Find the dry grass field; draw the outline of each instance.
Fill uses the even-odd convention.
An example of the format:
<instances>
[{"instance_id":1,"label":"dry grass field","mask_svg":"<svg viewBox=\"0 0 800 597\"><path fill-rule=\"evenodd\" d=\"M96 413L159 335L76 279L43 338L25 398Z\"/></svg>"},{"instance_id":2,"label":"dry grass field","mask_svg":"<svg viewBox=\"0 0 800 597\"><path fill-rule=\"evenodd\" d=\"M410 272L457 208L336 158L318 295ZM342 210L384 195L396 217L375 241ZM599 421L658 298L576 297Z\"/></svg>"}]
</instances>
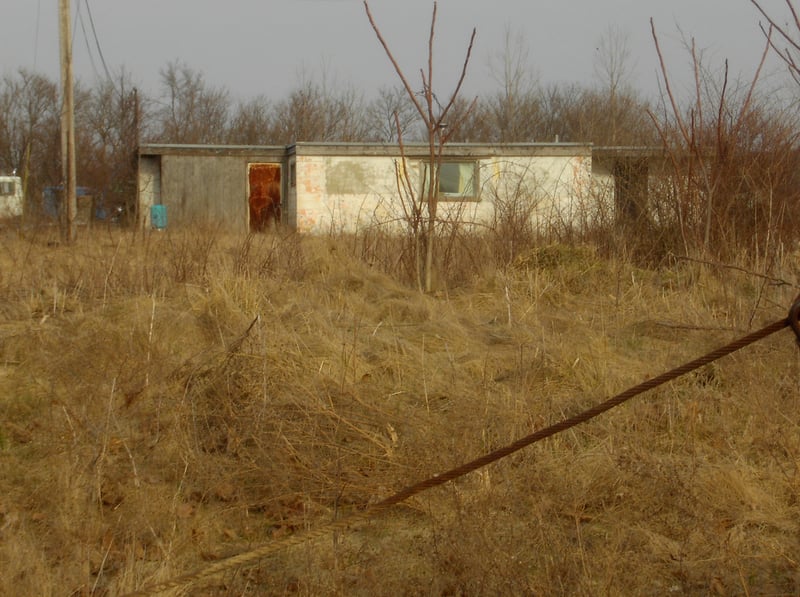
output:
<instances>
[{"instance_id":1,"label":"dry grass field","mask_svg":"<svg viewBox=\"0 0 800 597\"><path fill-rule=\"evenodd\" d=\"M788 258L770 271L771 280L741 270L682 262L655 271L599 256L589 247L546 247L526 253L505 269L483 264L433 295L421 295L364 258L359 240L270 235L242 238L178 230L143 235L103 229L69 247L47 233L0 235L0 595L124 595L223 561L230 555L322 527L413 483L484 454L784 316L797 292L797 263ZM792 331L786 330L477 472L414 497L383 515L170 593L192 595L799 595L800 588L800 354Z\"/></svg>"}]
</instances>

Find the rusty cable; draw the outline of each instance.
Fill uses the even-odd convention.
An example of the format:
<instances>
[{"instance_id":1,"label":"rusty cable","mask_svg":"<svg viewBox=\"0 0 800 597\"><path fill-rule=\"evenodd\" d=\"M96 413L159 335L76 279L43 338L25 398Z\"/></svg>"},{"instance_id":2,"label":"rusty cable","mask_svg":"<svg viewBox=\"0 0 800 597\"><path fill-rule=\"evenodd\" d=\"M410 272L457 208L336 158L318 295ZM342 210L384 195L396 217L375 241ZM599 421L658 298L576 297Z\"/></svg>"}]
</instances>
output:
<instances>
[{"instance_id":1,"label":"rusty cable","mask_svg":"<svg viewBox=\"0 0 800 597\"><path fill-rule=\"evenodd\" d=\"M462 465L408 487L376 504L388 507L396 504L420 492L458 478L514 453L532 444L588 421L644 392L648 391L695 370L764 338L790 325L788 318L776 322L687 363L632 387L597 405L517 440L510 444Z\"/></svg>"},{"instance_id":2,"label":"rusty cable","mask_svg":"<svg viewBox=\"0 0 800 597\"><path fill-rule=\"evenodd\" d=\"M514 442L471 461L411 485L380 501L366 506L361 511L308 532L296 534L229 557L195 571L129 594L125 597L142 597L190 585L201 579L213 577L226 571L252 564L272 554L296 545L318 539L332 532L343 530L353 525L374 518L380 513L422 492L449 482L510 455L530 445L588 421L634 397L702 367L767 337L787 327L791 327L800 343L800 295L795 300L786 318L777 321L693 360L634 386L593 407L519 439Z\"/></svg>"},{"instance_id":3,"label":"rusty cable","mask_svg":"<svg viewBox=\"0 0 800 597\"><path fill-rule=\"evenodd\" d=\"M790 309L787 320L788 324L792 329L796 336L798 344L800 345L800 295L798 295Z\"/></svg>"}]
</instances>

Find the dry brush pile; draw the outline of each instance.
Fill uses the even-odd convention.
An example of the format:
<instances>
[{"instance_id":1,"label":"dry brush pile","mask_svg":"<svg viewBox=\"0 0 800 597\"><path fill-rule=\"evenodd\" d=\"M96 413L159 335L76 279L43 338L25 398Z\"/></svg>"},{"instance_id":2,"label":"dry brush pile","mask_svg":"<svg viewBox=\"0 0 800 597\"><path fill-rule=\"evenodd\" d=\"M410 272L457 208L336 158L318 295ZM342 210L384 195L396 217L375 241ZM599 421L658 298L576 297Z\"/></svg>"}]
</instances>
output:
<instances>
[{"instance_id":1,"label":"dry brush pile","mask_svg":"<svg viewBox=\"0 0 800 597\"><path fill-rule=\"evenodd\" d=\"M238 552L326 525L408 485L501 446L784 315L797 289L743 272L683 262L654 272L598 256L590 248L548 247L523 253L510 268L491 268L433 296L421 295L353 256L357 242L284 236L239 238L171 232L143 237L114 231L64 247L44 236L3 236L0 248L0 592L7 595L122 594L198 569ZM184 589L189 594L493 595L498 594L797 594L800 590L800 446L797 346L787 330L579 427L522 451L484 470L411 499L382 517ZM795 279L787 261L782 277Z\"/></svg>"}]
</instances>

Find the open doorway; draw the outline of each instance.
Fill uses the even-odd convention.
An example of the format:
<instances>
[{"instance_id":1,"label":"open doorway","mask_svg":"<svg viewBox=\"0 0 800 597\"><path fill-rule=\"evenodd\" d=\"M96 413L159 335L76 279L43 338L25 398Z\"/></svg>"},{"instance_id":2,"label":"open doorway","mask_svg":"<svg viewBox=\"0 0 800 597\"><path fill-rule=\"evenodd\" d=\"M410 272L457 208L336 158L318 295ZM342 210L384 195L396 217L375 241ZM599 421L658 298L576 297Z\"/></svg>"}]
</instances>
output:
<instances>
[{"instance_id":1,"label":"open doorway","mask_svg":"<svg viewBox=\"0 0 800 597\"><path fill-rule=\"evenodd\" d=\"M281 220L281 164L269 163L250 163L248 167L248 192L249 214L249 228L251 232L262 232L271 227L277 227Z\"/></svg>"}]
</instances>

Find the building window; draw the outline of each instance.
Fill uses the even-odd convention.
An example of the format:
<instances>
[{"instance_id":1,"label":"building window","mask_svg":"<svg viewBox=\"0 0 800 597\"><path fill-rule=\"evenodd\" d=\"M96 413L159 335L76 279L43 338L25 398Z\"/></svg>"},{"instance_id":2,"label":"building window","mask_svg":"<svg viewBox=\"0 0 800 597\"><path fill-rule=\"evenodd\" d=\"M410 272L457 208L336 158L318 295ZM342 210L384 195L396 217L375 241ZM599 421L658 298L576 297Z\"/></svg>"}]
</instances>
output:
<instances>
[{"instance_id":1,"label":"building window","mask_svg":"<svg viewBox=\"0 0 800 597\"><path fill-rule=\"evenodd\" d=\"M290 179L290 187L294 188L295 186L296 188L296 162L292 161L294 162L291 162L289 167Z\"/></svg>"},{"instance_id":2,"label":"building window","mask_svg":"<svg viewBox=\"0 0 800 597\"><path fill-rule=\"evenodd\" d=\"M477 161L446 161L441 163L439 174L439 199L445 201L476 201L480 199L479 194L478 174L479 170ZM423 193L427 186L428 167L424 162L421 166L423 173Z\"/></svg>"},{"instance_id":3,"label":"building window","mask_svg":"<svg viewBox=\"0 0 800 597\"><path fill-rule=\"evenodd\" d=\"M16 194L15 183L12 179L12 181L0 181L0 195L7 196L13 196Z\"/></svg>"}]
</instances>

